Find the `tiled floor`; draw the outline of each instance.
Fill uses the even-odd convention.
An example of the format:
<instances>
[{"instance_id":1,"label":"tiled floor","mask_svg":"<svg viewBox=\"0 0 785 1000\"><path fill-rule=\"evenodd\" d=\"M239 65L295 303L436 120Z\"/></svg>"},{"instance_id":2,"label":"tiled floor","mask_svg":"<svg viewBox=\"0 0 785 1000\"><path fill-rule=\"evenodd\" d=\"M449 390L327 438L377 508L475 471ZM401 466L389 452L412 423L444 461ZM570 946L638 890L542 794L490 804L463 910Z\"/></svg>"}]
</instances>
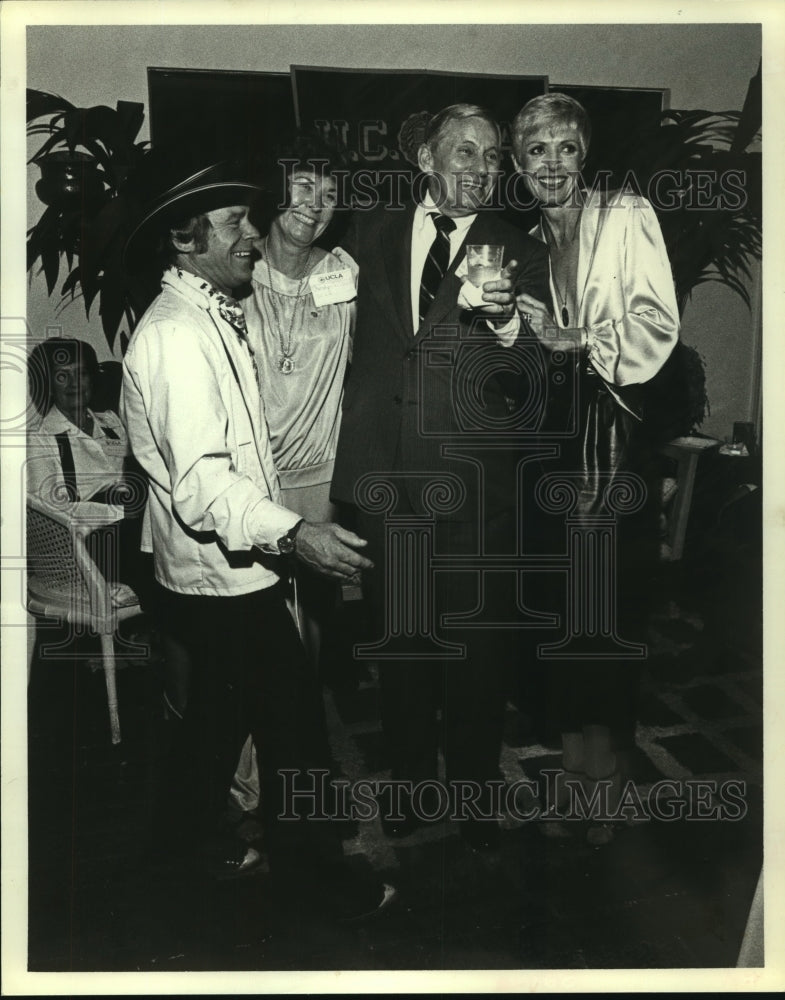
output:
<instances>
[{"instance_id":1,"label":"tiled floor","mask_svg":"<svg viewBox=\"0 0 785 1000\"><path fill-rule=\"evenodd\" d=\"M30 692L30 798L29 967L36 971L392 969L701 968L734 965L762 859L762 724L759 555L753 539L719 537L700 547L682 564L663 567L650 624L650 653L644 673L635 778L643 798L660 779L743 782L744 816L734 820L650 820L621 829L610 846L594 850L581 839L549 840L536 826L510 817L504 821L500 856L486 860L469 853L450 824L437 825L402 842L386 841L376 821L348 830L344 847L351 864L380 872L397 882L400 904L380 920L351 928L327 923L271 895L266 874L227 883L212 883L195 870L184 877L141 866L138 847L148 822L159 670L154 660L137 662L118 673L124 743L110 747L102 675L87 669L88 639L73 662L36 662ZM359 687L335 682L325 695L335 763L347 778L385 775L385 753L379 729L373 670L358 667ZM509 706L502 765L508 783L558 763L554 748L539 744L528 716Z\"/></svg>"}]
</instances>

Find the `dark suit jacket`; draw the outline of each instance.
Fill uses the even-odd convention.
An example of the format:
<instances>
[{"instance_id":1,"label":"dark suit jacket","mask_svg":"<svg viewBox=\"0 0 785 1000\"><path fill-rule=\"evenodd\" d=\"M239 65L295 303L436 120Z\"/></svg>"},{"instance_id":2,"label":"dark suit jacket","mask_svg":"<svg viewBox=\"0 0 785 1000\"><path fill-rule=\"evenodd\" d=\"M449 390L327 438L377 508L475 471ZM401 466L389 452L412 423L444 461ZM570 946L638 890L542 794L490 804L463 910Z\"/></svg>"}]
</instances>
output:
<instances>
[{"instance_id":1,"label":"dark suit jacket","mask_svg":"<svg viewBox=\"0 0 785 1000\"><path fill-rule=\"evenodd\" d=\"M508 473L513 451L493 452L487 445L503 442L513 414L526 407L525 396L538 392L539 369L528 360L521 363L522 352L538 351L531 338L521 337L515 348L502 349L484 319L459 308L457 301L461 283L455 272L466 252L459 249L417 334L411 326L410 260L414 204L399 212L380 208L368 213L356 213L343 244L359 264L358 304L351 370L346 387L332 492L337 501L356 503L355 486L365 474L393 472L415 511L423 513L422 488L427 481L443 481L447 474L457 475L465 485L466 501L448 516L475 521L479 494L483 493L485 519L515 502ZM480 212L467 232L465 243L503 243L505 262L516 259L520 268L516 286L549 303L547 247L501 219L495 211ZM449 450L470 445L475 461L462 461ZM480 474L487 484L480 490Z\"/></svg>"}]
</instances>

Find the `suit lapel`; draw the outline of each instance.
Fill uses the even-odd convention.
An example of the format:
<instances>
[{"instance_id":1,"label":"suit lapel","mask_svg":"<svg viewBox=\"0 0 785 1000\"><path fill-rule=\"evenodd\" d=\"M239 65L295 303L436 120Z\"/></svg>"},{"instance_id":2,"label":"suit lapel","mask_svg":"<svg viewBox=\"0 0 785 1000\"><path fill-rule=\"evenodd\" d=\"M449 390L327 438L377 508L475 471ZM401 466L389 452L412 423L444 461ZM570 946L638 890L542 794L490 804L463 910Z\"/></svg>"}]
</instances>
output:
<instances>
[{"instance_id":1,"label":"suit lapel","mask_svg":"<svg viewBox=\"0 0 785 1000\"><path fill-rule=\"evenodd\" d=\"M412 204L404 212L391 212L385 222L381 236L381 271L386 287L378 290L387 294L399 320L397 328L404 332L405 340L410 340L414 334L411 312L411 291L410 284L411 262L412 225L415 208Z\"/></svg>"}]
</instances>

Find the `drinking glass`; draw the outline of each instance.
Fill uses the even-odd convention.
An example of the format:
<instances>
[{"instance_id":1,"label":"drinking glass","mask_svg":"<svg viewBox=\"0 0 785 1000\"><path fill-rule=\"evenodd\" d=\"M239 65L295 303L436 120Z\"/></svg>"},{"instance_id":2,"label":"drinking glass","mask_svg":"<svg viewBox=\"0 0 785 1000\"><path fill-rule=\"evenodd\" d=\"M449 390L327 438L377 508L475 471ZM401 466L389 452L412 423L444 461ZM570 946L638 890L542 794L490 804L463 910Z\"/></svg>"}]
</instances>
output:
<instances>
[{"instance_id":1,"label":"drinking glass","mask_svg":"<svg viewBox=\"0 0 785 1000\"><path fill-rule=\"evenodd\" d=\"M504 245L466 245L468 279L475 286L481 289L485 282L496 281L501 278Z\"/></svg>"}]
</instances>

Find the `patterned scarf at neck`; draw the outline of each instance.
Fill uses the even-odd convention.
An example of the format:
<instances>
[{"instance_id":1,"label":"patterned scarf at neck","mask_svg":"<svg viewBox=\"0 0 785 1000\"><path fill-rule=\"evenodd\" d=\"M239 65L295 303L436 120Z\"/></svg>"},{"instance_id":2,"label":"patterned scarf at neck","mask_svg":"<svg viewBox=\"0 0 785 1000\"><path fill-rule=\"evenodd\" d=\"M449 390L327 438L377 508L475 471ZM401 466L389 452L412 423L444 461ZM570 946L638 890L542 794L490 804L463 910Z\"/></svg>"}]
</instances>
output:
<instances>
[{"instance_id":1,"label":"patterned scarf at neck","mask_svg":"<svg viewBox=\"0 0 785 1000\"><path fill-rule=\"evenodd\" d=\"M222 318L234 328L241 340L246 340L247 336L247 328L246 319L241 306L238 301L231 297L225 296L219 292L215 292L217 308Z\"/></svg>"},{"instance_id":2,"label":"patterned scarf at neck","mask_svg":"<svg viewBox=\"0 0 785 1000\"><path fill-rule=\"evenodd\" d=\"M251 361L258 390L261 392L261 382L260 375L254 352L249 342L245 315L240 304L233 298L213 290L215 294L217 307L220 315L235 331L240 341L244 343L248 351Z\"/></svg>"},{"instance_id":3,"label":"patterned scarf at neck","mask_svg":"<svg viewBox=\"0 0 785 1000\"><path fill-rule=\"evenodd\" d=\"M257 387L261 392L261 380L254 352L249 342L246 319L242 307L236 299L221 292L205 281L201 281L198 287L215 301L220 317L231 326L241 342L245 344L251 360ZM179 268L174 268L179 278L183 279L185 272L192 278L198 277Z\"/></svg>"}]
</instances>

